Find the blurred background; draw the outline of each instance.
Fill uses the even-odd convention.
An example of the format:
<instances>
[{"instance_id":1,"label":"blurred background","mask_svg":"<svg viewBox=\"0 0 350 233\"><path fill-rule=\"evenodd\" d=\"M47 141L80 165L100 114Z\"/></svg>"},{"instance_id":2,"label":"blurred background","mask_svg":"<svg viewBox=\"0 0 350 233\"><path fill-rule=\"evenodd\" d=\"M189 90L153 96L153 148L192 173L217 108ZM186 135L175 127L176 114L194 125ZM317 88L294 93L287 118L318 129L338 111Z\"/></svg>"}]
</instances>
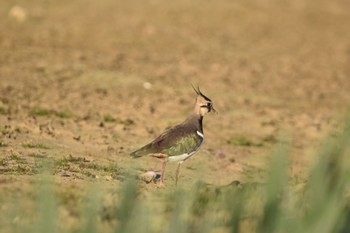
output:
<instances>
[{"instance_id":1,"label":"blurred background","mask_svg":"<svg viewBox=\"0 0 350 233\"><path fill-rule=\"evenodd\" d=\"M233 181L256 182L265 179L264 171L269 164L270 155L282 132L290 138L291 176L298 180L306 179L305 168L311 164L316 155L314 151L329 132L338 132L350 101L350 2L346 0L320 0L302 1L254 0L234 1L229 0L187 1L134 0L124 1L63 0L59 1L43 0L18 1L2 0L0 4L0 121L1 196L17 190L27 193L33 189L31 182L42 166L41 159L54 161L53 167L55 178L64 185L80 186L84 182L97 179L118 184L122 182L120 177L129 170L131 163L128 154L155 137L165 129L182 121L191 113L195 97L191 84L199 86L204 94L211 98L219 114L208 114L204 120L205 143L200 152L184 165L180 181L185 189L200 179L212 184L223 185ZM137 165L147 169L154 161L140 160ZM174 168L170 166L168 180L172 188Z\"/></svg>"}]
</instances>

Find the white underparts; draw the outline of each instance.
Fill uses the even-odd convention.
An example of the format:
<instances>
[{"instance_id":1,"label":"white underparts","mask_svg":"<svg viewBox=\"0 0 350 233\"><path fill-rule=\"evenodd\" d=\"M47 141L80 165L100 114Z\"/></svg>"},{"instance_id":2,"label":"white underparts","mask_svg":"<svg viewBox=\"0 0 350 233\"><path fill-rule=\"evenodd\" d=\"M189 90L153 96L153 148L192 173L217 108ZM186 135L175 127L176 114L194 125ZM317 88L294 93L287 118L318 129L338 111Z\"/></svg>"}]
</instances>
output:
<instances>
[{"instance_id":1,"label":"white underparts","mask_svg":"<svg viewBox=\"0 0 350 233\"><path fill-rule=\"evenodd\" d=\"M204 136L201 132L197 131L196 130L197 135L202 138L201 144L197 147L195 151L193 151L190 153L185 153L180 155L174 156L172 156L168 158L168 162L173 162L171 163L176 162L181 163L189 158L197 152L200 148L204 142Z\"/></svg>"},{"instance_id":2,"label":"white underparts","mask_svg":"<svg viewBox=\"0 0 350 233\"><path fill-rule=\"evenodd\" d=\"M204 136L201 132L197 131L196 130L197 135L199 135L203 140L204 142ZM203 142L202 141L202 143L203 143Z\"/></svg>"}]
</instances>

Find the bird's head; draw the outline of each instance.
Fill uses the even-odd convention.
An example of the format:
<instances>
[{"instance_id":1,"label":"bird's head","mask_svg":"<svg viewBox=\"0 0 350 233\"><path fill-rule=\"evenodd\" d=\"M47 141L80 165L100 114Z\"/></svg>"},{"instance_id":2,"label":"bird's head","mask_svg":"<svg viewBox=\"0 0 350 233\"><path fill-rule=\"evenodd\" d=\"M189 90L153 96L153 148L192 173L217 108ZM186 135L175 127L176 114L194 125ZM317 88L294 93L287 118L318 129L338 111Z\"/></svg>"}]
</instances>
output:
<instances>
[{"instance_id":1,"label":"bird's head","mask_svg":"<svg viewBox=\"0 0 350 233\"><path fill-rule=\"evenodd\" d=\"M203 116L207 113L212 111L215 112L217 111L214 109L212 101L200 91L199 87L195 88L193 86L193 88L197 95L195 106L195 110L194 108L195 114L202 116Z\"/></svg>"}]
</instances>

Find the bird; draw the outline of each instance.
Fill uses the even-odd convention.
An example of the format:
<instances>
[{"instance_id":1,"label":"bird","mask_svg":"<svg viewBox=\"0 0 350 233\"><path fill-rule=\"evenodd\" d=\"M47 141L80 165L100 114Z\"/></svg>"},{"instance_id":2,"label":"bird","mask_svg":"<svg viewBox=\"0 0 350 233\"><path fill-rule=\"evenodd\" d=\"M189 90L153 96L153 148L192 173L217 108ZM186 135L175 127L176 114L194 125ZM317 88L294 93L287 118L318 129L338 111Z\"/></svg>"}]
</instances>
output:
<instances>
[{"instance_id":1,"label":"bird","mask_svg":"<svg viewBox=\"0 0 350 233\"><path fill-rule=\"evenodd\" d=\"M197 94L193 112L181 123L166 130L152 141L134 152L130 153L130 156L134 158L139 158L145 156L151 156L162 160L162 165L160 183L164 185L164 176L167 163L177 163L175 179L175 185L177 185L181 164L199 151L204 142L203 121L204 115L210 112L216 112L213 106L213 101L203 94L198 87L196 88L192 85L195 92Z\"/></svg>"}]
</instances>

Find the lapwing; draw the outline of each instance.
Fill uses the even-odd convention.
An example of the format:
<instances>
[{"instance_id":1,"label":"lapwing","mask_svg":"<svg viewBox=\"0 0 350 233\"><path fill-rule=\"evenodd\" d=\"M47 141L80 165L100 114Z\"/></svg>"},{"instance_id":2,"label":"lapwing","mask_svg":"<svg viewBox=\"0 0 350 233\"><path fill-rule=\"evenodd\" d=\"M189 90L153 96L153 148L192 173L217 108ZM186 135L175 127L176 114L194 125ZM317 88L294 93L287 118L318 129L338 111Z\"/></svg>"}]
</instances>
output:
<instances>
[{"instance_id":1,"label":"lapwing","mask_svg":"<svg viewBox=\"0 0 350 233\"><path fill-rule=\"evenodd\" d=\"M165 167L168 162L175 163L179 163L176 169L175 184L177 183L181 164L195 154L200 148L204 142L203 123L203 118L205 114L212 111L215 112L212 101L200 91L199 86L197 89L193 87L197 95L193 113L183 122L165 131L151 142L130 154L134 158L138 158L144 156L152 156L163 160L162 165L160 181L162 185L164 182Z\"/></svg>"}]
</instances>

